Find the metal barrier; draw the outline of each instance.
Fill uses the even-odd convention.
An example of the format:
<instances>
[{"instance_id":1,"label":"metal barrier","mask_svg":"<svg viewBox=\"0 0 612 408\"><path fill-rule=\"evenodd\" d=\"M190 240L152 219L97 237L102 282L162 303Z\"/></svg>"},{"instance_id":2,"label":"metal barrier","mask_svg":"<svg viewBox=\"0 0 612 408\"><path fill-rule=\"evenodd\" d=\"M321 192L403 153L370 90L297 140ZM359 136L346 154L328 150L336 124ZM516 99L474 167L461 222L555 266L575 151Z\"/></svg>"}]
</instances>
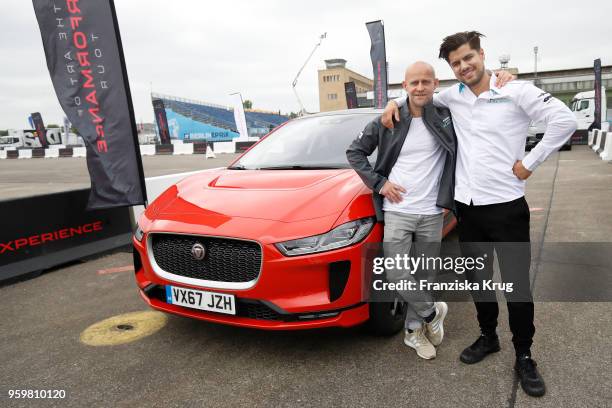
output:
<instances>
[{"instance_id":1,"label":"metal barrier","mask_svg":"<svg viewBox=\"0 0 612 408\"><path fill-rule=\"evenodd\" d=\"M209 142L201 141L190 143L186 143L181 140L173 140L171 145L156 145L150 144L144 145L140 145L140 152L142 156L159 155L179 155L206 154L206 158L214 157L214 153L234 153L243 151L260 139L255 138L249 138L249 140L237 142L236 141L224 142ZM69 157L86 157L86 148L82 146L67 147L63 145L52 145L47 148L17 149L12 149L8 148L0 151L0 159L48 158Z\"/></svg>"}]
</instances>

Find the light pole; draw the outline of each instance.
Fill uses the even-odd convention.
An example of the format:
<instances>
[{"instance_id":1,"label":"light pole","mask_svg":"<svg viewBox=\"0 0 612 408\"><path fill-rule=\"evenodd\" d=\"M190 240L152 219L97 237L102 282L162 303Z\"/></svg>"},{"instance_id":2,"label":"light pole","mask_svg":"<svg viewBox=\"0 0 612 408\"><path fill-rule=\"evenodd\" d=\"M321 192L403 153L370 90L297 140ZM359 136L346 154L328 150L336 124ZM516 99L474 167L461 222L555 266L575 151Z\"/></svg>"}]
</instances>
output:
<instances>
[{"instance_id":1,"label":"light pole","mask_svg":"<svg viewBox=\"0 0 612 408\"><path fill-rule=\"evenodd\" d=\"M538 81L537 72L537 58L538 50L539 50L538 46L536 46L533 48L534 54L534 85L538 86L537 85Z\"/></svg>"},{"instance_id":2,"label":"light pole","mask_svg":"<svg viewBox=\"0 0 612 408\"><path fill-rule=\"evenodd\" d=\"M299 114L300 116L307 113L297 92L296 87L298 79L301 73L311 58L316 50L321 44L322 40L326 38L326 32L319 36L319 40L306 60L296 75L296 76L292 83L292 88L298 102L300 109Z\"/></svg>"}]
</instances>

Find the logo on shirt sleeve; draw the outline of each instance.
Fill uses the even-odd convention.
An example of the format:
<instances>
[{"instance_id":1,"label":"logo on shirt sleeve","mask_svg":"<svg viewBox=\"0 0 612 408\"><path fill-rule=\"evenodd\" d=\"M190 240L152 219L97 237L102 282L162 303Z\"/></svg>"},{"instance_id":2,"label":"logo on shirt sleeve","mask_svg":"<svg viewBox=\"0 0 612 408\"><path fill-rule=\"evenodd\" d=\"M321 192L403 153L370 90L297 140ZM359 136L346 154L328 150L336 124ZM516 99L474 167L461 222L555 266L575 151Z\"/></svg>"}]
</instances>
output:
<instances>
[{"instance_id":1,"label":"logo on shirt sleeve","mask_svg":"<svg viewBox=\"0 0 612 408\"><path fill-rule=\"evenodd\" d=\"M542 92L539 96L538 94L538 98L543 98L543 102L546 103L552 98L552 95L550 93L546 92Z\"/></svg>"}]
</instances>

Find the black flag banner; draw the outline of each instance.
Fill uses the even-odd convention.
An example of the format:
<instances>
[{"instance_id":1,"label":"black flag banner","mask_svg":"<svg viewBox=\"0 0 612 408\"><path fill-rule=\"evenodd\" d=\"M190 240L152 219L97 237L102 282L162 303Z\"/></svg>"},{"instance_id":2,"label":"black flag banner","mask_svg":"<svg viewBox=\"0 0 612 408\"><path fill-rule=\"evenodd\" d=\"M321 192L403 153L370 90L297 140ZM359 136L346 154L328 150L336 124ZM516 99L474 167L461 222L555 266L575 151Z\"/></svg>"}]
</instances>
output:
<instances>
[{"instance_id":1,"label":"black flag banner","mask_svg":"<svg viewBox=\"0 0 612 408\"><path fill-rule=\"evenodd\" d=\"M161 144L169 144L171 143L168 125L165 107L163 100L159 99L153 99L152 103L153 105L155 117L158 128Z\"/></svg>"},{"instance_id":2,"label":"black flag banner","mask_svg":"<svg viewBox=\"0 0 612 408\"><path fill-rule=\"evenodd\" d=\"M595 103L594 122L591 127L591 129L601 129L602 117L602 113L601 109L602 103L602 84L601 65L601 61L598 57L598 59L594 60L594 93L595 98L594 103Z\"/></svg>"},{"instance_id":3,"label":"black flag banner","mask_svg":"<svg viewBox=\"0 0 612 408\"><path fill-rule=\"evenodd\" d=\"M385 45L384 28L381 20L365 23L370 36L371 42L371 47L370 54L373 67L374 85L374 106L377 108L385 108L387 101L387 69Z\"/></svg>"},{"instance_id":4,"label":"black flag banner","mask_svg":"<svg viewBox=\"0 0 612 408\"><path fill-rule=\"evenodd\" d=\"M356 90L355 83L351 81L349 82L344 83L346 100L347 102L347 108L349 109L353 109L358 108L358 103Z\"/></svg>"},{"instance_id":5,"label":"black flag banner","mask_svg":"<svg viewBox=\"0 0 612 408\"><path fill-rule=\"evenodd\" d=\"M43 148L45 148L49 145L47 138L46 131L42 117L39 112L31 113L32 122L38 138Z\"/></svg>"},{"instance_id":6,"label":"black flag banner","mask_svg":"<svg viewBox=\"0 0 612 408\"><path fill-rule=\"evenodd\" d=\"M87 209L96 209L146 204L146 193L136 125L119 31L113 0L32 0L41 33L47 64L58 99L67 117L86 142L87 152L87 164L91 181L91 189Z\"/></svg>"}]
</instances>

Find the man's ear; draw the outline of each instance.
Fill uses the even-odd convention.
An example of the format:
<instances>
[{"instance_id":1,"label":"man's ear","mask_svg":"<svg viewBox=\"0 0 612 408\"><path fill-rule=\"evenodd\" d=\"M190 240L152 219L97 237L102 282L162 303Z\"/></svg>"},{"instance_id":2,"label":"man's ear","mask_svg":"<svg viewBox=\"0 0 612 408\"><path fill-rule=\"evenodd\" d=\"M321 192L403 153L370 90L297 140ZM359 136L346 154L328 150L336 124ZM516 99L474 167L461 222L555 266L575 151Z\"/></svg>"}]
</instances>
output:
<instances>
[{"instance_id":1,"label":"man's ear","mask_svg":"<svg viewBox=\"0 0 612 408\"><path fill-rule=\"evenodd\" d=\"M406 83L405 79L402 83L402 87L405 91L406 89Z\"/></svg>"},{"instance_id":2,"label":"man's ear","mask_svg":"<svg viewBox=\"0 0 612 408\"><path fill-rule=\"evenodd\" d=\"M434 80L434 90L438 88L439 86L439 80L440 79L436 78Z\"/></svg>"},{"instance_id":3,"label":"man's ear","mask_svg":"<svg viewBox=\"0 0 612 408\"><path fill-rule=\"evenodd\" d=\"M484 49L480 48L479 53L480 56L483 61L485 60L485 56Z\"/></svg>"}]
</instances>

